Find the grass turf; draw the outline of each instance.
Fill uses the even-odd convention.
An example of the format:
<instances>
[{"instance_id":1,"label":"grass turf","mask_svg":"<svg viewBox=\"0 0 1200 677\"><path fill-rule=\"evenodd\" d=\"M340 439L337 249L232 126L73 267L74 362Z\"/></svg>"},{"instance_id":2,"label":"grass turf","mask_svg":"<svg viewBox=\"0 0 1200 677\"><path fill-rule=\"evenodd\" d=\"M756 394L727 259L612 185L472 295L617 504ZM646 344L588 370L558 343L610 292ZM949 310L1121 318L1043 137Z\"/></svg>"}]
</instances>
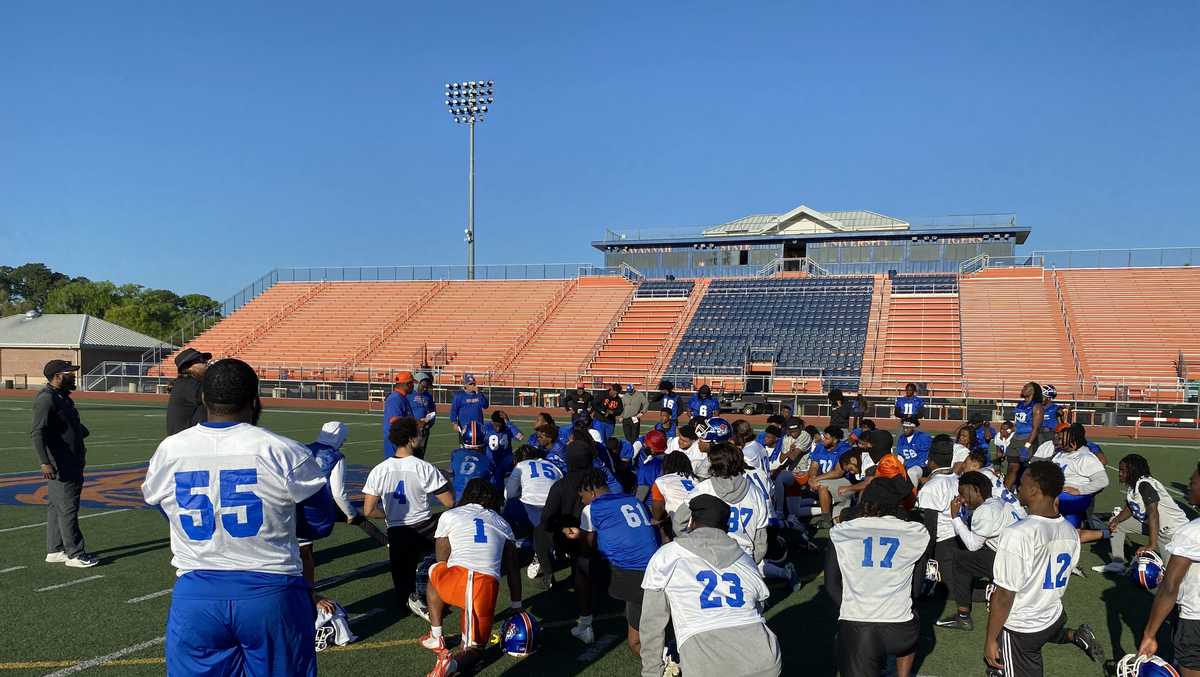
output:
<instances>
[{"instance_id":1,"label":"grass turf","mask_svg":"<svg viewBox=\"0 0 1200 677\"><path fill-rule=\"evenodd\" d=\"M38 483L29 471L35 467L28 437L29 405L25 400L0 401L0 584L6 602L0 617L0 677L51 674L97 657L112 657L106 662L85 664L83 672L136 676L163 674L162 646L152 642L162 636L170 598L165 592L173 583L167 528L157 511L135 508L110 512L139 502L140 471L164 433L164 412L162 407L81 403L81 416L93 433L89 440L90 479L85 495L99 503L84 509L81 525L91 551L102 557L102 566L82 571L44 563L44 527L45 507L14 504L37 500ZM366 614L352 624L361 642L319 654L320 671L333 675L381 674L422 675L433 666L432 655L414 644L427 627L419 618L398 618L386 567L386 554L359 530L342 524L317 544L318 579L346 576L322 592L340 601L353 616ZM638 665L624 646L624 622L617 606L597 610L597 647L585 647L567 633L576 612L570 589L561 584L546 593L527 585L524 595L531 612L546 625L543 648L522 662L504 656L482 669L483 675L637 675ZM792 558L810 584L792 595L777 586L767 616L783 647L786 674L832 674L835 616L820 586L820 557L793 549ZM1134 650L1149 607L1151 595L1127 582L1092 573L1089 567L1103 562L1101 547L1084 546L1081 567L1089 576L1071 579L1065 598L1070 626L1091 623L1110 657ZM985 609L976 605L974 632L935 630L932 622L953 608L943 595L920 604L922 627L918 664L920 675L981 675ZM381 460L379 415L267 409L262 425L305 442L314 438L322 422L337 418L351 425L345 451L350 464L365 470ZM1135 444L1115 440L1103 444L1111 465L1133 450L1148 458L1157 478L1181 493L1200 454L1200 444L1181 442ZM1071 645L1046 647L1047 674L1104 674ZM445 465L453 445L453 434L444 421L436 428L427 459ZM1121 499L1114 470L1109 471L1113 484L1097 499L1095 510L1105 513ZM460 615L456 613L447 620L447 632L454 632ZM507 586L502 586L501 608L507 608ZM66 587L38 590L79 581Z\"/></svg>"}]
</instances>

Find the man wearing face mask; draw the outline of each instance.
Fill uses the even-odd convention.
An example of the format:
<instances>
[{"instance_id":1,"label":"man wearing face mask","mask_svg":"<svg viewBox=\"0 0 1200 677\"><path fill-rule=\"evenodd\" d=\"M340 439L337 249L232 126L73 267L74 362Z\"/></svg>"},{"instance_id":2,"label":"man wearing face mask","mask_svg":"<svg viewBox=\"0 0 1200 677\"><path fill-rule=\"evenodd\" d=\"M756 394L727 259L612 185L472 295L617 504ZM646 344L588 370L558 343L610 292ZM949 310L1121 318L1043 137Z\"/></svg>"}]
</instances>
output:
<instances>
[{"instance_id":1,"label":"man wearing face mask","mask_svg":"<svg viewBox=\"0 0 1200 677\"><path fill-rule=\"evenodd\" d=\"M70 393L75 387L75 372L79 367L63 360L52 360L44 366L44 375L48 383L33 401L32 442L48 486L47 552L46 563L61 563L73 568L87 568L97 565L99 560L85 551L85 542L79 527L78 518L86 451L84 440L90 432L82 423Z\"/></svg>"}]
</instances>

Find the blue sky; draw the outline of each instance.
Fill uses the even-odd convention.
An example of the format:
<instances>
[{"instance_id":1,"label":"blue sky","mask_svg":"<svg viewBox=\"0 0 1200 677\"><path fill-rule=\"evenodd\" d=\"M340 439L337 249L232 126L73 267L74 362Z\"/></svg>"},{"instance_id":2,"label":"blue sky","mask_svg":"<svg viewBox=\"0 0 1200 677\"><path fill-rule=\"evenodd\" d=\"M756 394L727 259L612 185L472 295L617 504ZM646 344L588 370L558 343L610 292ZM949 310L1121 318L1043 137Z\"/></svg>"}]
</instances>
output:
<instances>
[{"instance_id":1,"label":"blue sky","mask_svg":"<svg viewBox=\"0 0 1200 677\"><path fill-rule=\"evenodd\" d=\"M903 217L1015 210L1039 249L1197 245L1200 59L1194 40L1200 4L1103 2L1003 3L427 3L170 3L154 2L50 3L6 1L0 20L0 264L40 260L65 272L225 297L275 266L463 262L467 135L444 111L441 87L446 80L495 79L495 112L479 130L477 208L479 263L591 261L599 257L587 244L607 227L700 225L807 204L817 209L867 209Z\"/></svg>"}]
</instances>

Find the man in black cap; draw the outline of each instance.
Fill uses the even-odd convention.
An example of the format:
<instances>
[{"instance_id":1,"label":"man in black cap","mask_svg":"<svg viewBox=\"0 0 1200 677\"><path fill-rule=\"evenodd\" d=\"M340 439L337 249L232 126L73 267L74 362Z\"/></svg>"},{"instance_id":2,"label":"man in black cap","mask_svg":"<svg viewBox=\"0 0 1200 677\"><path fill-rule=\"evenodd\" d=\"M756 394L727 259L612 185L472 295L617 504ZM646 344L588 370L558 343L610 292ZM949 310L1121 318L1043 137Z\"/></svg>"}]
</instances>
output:
<instances>
[{"instance_id":1,"label":"man in black cap","mask_svg":"<svg viewBox=\"0 0 1200 677\"><path fill-rule=\"evenodd\" d=\"M40 463L41 472L48 484L47 554L46 563L62 563L73 568L88 568L98 564L98 559L86 552L84 540L79 527L78 518L86 451L84 440L90 432L82 423L70 393L75 387L75 373L80 367L63 360L51 360L43 367L47 385L36 396L33 403L32 442Z\"/></svg>"},{"instance_id":2,"label":"man in black cap","mask_svg":"<svg viewBox=\"0 0 1200 677\"><path fill-rule=\"evenodd\" d=\"M186 348L178 353L174 360L178 370L178 376L173 385L167 407L167 434L170 436L207 420L206 410L203 404L201 394L203 378L212 357L212 353L203 353L193 348Z\"/></svg>"}]
</instances>

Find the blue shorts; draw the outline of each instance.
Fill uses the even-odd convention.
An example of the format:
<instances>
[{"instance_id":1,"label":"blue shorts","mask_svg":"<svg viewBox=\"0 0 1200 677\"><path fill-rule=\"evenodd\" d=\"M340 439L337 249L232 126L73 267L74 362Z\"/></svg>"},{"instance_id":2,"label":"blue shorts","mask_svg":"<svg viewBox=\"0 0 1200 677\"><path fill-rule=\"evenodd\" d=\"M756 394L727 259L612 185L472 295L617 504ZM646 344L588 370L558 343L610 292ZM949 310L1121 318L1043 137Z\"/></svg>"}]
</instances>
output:
<instances>
[{"instance_id":1,"label":"blue shorts","mask_svg":"<svg viewBox=\"0 0 1200 677\"><path fill-rule=\"evenodd\" d=\"M1074 495L1064 492L1058 496L1059 513L1078 530L1086 518L1088 512L1091 508L1094 496L1092 495Z\"/></svg>"},{"instance_id":2,"label":"blue shorts","mask_svg":"<svg viewBox=\"0 0 1200 677\"><path fill-rule=\"evenodd\" d=\"M266 677L315 676L317 672L315 649L315 610L309 586L303 577L243 572L198 571L185 574L175 585L167 625L165 646L167 673L170 677Z\"/></svg>"}]
</instances>

